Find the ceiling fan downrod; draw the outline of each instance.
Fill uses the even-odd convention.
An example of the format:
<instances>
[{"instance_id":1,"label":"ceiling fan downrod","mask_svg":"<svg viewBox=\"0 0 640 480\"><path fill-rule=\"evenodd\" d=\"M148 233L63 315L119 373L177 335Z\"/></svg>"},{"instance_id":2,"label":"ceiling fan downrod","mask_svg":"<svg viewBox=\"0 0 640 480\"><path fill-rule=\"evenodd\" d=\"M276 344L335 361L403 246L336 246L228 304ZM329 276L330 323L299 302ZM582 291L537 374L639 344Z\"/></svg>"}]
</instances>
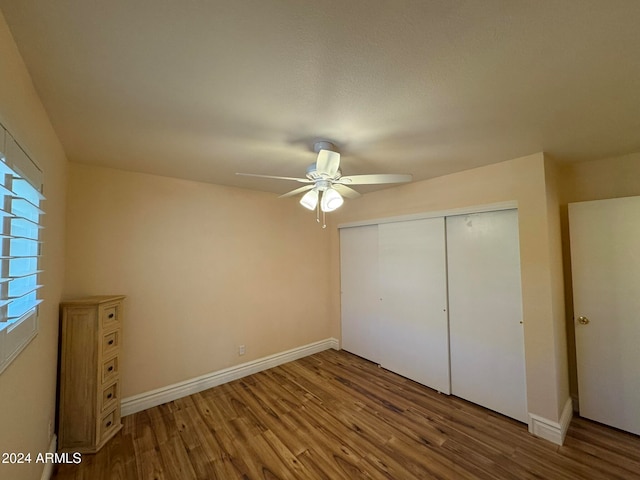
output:
<instances>
[{"instance_id":1,"label":"ceiling fan downrod","mask_svg":"<svg viewBox=\"0 0 640 480\"><path fill-rule=\"evenodd\" d=\"M316 141L313 146L313 149L315 153L319 153L321 149L322 150L326 150L334 152L338 152L336 145L331 142L324 140L320 140L322 141Z\"/></svg>"}]
</instances>

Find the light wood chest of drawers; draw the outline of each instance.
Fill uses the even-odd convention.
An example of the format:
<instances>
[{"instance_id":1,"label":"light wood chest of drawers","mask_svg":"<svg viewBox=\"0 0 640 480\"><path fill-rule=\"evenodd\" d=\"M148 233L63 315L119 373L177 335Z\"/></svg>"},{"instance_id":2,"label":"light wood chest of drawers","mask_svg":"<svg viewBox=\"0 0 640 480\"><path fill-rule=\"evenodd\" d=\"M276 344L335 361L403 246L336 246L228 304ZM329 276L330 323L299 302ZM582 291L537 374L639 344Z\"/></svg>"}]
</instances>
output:
<instances>
[{"instance_id":1,"label":"light wood chest of drawers","mask_svg":"<svg viewBox=\"0 0 640 480\"><path fill-rule=\"evenodd\" d=\"M61 324L58 426L58 450L88 453L95 453L122 428L120 416L120 347L122 335L122 320L124 295L96 296L61 302Z\"/></svg>"}]
</instances>

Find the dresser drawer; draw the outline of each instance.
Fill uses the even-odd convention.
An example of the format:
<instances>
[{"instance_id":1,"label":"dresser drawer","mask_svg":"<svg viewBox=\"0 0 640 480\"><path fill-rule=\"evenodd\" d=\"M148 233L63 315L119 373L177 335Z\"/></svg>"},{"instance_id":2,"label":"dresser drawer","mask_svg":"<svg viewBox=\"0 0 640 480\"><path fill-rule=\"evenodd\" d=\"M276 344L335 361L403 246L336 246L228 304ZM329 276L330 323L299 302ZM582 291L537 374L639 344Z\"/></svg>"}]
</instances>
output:
<instances>
[{"instance_id":1,"label":"dresser drawer","mask_svg":"<svg viewBox=\"0 0 640 480\"><path fill-rule=\"evenodd\" d=\"M99 312L100 325L103 331L109 331L107 330L118 328L120 325L120 305L108 305L108 304L100 307Z\"/></svg>"},{"instance_id":2,"label":"dresser drawer","mask_svg":"<svg viewBox=\"0 0 640 480\"><path fill-rule=\"evenodd\" d=\"M102 350L103 358L107 357L114 353L119 349L120 341L120 329L107 333L102 336L101 348Z\"/></svg>"},{"instance_id":3,"label":"dresser drawer","mask_svg":"<svg viewBox=\"0 0 640 480\"><path fill-rule=\"evenodd\" d=\"M119 368L119 360L117 356L103 362L101 372L102 370L102 383L103 385L109 382L118 378Z\"/></svg>"},{"instance_id":4,"label":"dresser drawer","mask_svg":"<svg viewBox=\"0 0 640 480\"><path fill-rule=\"evenodd\" d=\"M100 423L99 430L98 443L100 443L104 438L109 436L115 430L119 428L120 422L120 415L117 407L103 416Z\"/></svg>"},{"instance_id":5,"label":"dresser drawer","mask_svg":"<svg viewBox=\"0 0 640 480\"><path fill-rule=\"evenodd\" d=\"M116 382L104 388L101 393L101 397L100 412L103 412L115 406L117 406L120 400L120 396L119 381Z\"/></svg>"}]
</instances>

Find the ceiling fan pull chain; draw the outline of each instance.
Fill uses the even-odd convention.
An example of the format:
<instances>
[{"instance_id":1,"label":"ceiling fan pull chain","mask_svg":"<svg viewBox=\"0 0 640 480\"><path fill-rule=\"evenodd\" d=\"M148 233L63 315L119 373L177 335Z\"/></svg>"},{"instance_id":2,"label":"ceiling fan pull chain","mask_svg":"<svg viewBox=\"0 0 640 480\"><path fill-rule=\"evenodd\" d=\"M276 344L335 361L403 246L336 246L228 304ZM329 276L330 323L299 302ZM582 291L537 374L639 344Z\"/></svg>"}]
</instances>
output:
<instances>
[{"instance_id":1,"label":"ceiling fan pull chain","mask_svg":"<svg viewBox=\"0 0 640 480\"><path fill-rule=\"evenodd\" d=\"M325 229L326 227L326 212L323 211L322 216L323 216L323 220L322 224L323 222L322 228Z\"/></svg>"}]
</instances>

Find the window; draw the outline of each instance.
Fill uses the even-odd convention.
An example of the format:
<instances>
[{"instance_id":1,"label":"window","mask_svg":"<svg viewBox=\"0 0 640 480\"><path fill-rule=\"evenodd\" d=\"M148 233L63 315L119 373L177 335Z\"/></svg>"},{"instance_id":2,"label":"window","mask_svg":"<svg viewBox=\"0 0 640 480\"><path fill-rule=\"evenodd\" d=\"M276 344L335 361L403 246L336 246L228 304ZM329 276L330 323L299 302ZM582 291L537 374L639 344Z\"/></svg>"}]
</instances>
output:
<instances>
[{"instance_id":1,"label":"window","mask_svg":"<svg viewBox=\"0 0 640 480\"><path fill-rule=\"evenodd\" d=\"M39 282L41 241L41 220L43 212L40 207L42 199L42 173L5 129L0 126L0 240L1 244L0 265L0 371L1 373L35 336L38 329L38 306L41 301L38 294L41 286Z\"/></svg>"}]
</instances>

